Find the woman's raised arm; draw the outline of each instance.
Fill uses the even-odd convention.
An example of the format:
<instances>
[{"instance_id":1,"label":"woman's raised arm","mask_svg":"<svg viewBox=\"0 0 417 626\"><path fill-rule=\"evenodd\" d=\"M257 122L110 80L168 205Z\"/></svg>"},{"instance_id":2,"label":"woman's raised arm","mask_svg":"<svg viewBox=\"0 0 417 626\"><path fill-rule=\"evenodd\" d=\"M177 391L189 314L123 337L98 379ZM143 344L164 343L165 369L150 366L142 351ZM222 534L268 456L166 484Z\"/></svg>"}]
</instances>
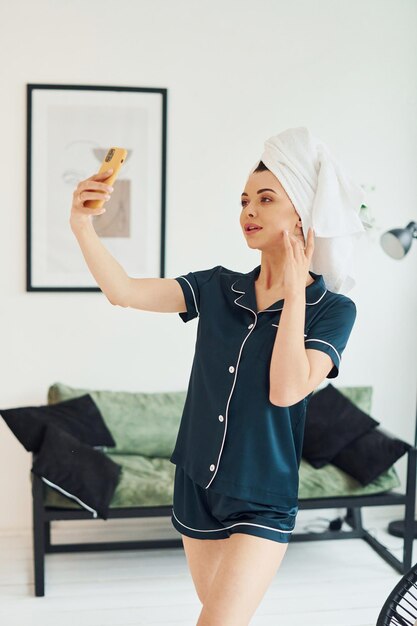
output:
<instances>
[{"instance_id":1,"label":"woman's raised arm","mask_svg":"<svg viewBox=\"0 0 417 626\"><path fill-rule=\"evenodd\" d=\"M109 177L109 171L93 176L79 183L73 194L70 222L71 228L76 237L88 267L100 288L110 302L115 305L159 312L181 312L186 311L185 299L181 287L174 278L135 278L129 277L123 268L104 246L97 234L92 224L91 217L103 213L104 208L94 209L83 206L88 199L103 199L103 194L110 194L109 187L102 181Z\"/></svg>"}]
</instances>

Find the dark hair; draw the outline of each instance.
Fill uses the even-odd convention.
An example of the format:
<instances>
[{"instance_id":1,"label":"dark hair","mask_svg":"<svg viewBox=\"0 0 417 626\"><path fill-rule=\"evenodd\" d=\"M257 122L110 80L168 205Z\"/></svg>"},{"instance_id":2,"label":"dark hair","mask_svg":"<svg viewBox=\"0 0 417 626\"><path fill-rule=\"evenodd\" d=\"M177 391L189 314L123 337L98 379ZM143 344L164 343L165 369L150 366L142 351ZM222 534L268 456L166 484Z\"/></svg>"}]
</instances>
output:
<instances>
[{"instance_id":1,"label":"dark hair","mask_svg":"<svg viewBox=\"0 0 417 626\"><path fill-rule=\"evenodd\" d=\"M263 171L267 170L269 171L265 164L261 161L260 161L258 165L254 171L255 172Z\"/></svg>"}]
</instances>

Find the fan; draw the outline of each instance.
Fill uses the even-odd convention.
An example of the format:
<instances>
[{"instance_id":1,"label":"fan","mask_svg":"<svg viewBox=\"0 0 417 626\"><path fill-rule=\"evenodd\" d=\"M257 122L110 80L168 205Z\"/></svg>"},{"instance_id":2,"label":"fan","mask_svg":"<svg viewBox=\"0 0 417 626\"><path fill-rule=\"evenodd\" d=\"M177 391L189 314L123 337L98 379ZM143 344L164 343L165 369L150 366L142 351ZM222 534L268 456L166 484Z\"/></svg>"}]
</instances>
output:
<instances>
[{"instance_id":1,"label":"fan","mask_svg":"<svg viewBox=\"0 0 417 626\"><path fill-rule=\"evenodd\" d=\"M376 626L417 626L417 562L400 580L393 589L384 604L379 614Z\"/></svg>"}]
</instances>

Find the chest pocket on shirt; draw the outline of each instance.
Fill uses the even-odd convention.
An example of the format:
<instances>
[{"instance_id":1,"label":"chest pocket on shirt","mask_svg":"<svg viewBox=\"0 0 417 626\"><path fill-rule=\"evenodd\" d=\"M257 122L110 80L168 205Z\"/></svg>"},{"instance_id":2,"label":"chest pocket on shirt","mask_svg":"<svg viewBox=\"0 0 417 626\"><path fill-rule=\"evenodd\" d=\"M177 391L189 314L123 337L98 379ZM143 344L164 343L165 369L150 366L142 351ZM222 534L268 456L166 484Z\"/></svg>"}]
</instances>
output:
<instances>
[{"instance_id":1,"label":"chest pocket on shirt","mask_svg":"<svg viewBox=\"0 0 417 626\"><path fill-rule=\"evenodd\" d=\"M259 346L256 353L256 358L264 362L270 362L271 358L277 330L278 324L274 322L275 323L269 323L261 329L262 336L260 339Z\"/></svg>"}]
</instances>

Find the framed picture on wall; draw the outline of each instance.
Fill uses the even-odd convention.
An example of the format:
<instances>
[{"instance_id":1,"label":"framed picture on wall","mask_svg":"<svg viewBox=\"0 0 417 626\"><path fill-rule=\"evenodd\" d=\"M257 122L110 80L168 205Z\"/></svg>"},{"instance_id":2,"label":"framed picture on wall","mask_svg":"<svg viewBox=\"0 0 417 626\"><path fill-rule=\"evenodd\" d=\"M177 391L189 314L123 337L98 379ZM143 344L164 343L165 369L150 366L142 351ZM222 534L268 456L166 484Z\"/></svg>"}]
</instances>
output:
<instances>
[{"instance_id":1,"label":"framed picture on wall","mask_svg":"<svg viewBox=\"0 0 417 626\"><path fill-rule=\"evenodd\" d=\"M106 212L91 218L95 231L106 247L131 277L165 277L165 253L166 155L167 133L167 88L39 84L27 83L27 291L101 291L89 269L69 222L73 193L79 182L97 173L109 148L116 146L127 149L127 157L114 184L110 199L105 204Z\"/></svg>"}]
</instances>

